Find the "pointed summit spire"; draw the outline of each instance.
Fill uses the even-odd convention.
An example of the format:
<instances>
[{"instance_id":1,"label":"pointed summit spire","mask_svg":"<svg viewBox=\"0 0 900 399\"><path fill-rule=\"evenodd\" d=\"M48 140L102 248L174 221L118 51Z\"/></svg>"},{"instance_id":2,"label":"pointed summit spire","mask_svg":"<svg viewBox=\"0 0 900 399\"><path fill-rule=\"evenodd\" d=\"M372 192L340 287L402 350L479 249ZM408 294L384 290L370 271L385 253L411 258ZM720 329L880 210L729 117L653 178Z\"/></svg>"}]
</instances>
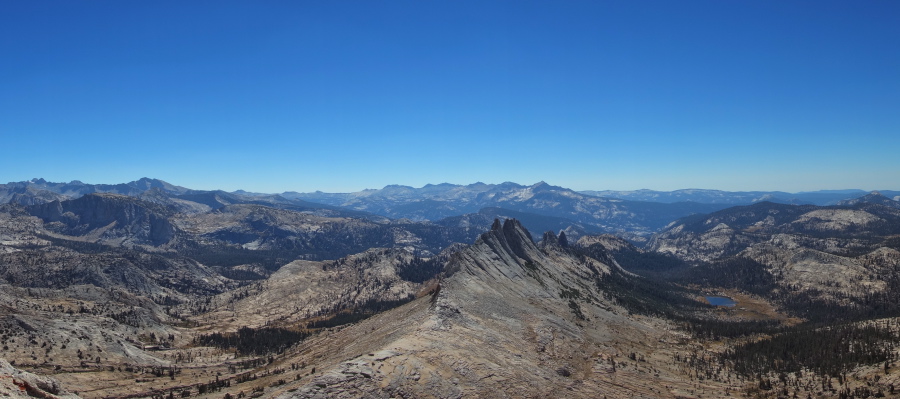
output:
<instances>
[{"instance_id":1,"label":"pointed summit spire","mask_svg":"<svg viewBox=\"0 0 900 399\"><path fill-rule=\"evenodd\" d=\"M510 253L522 259L528 260L531 257L527 254L530 249L536 249L531 235L525 227L516 219L510 218L502 222L498 219L495 219L490 231L482 234L480 240L486 243L497 251Z\"/></svg>"},{"instance_id":2,"label":"pointed summit spire","mask_svg":"<svg viewBox=\"0 0 900 399\"><path fill-rule=\"evenodd\" d=\"M568 240L564 231L561 231L558 238L558 243L561 247L565 248L568 247Z\"/></svg>"}]
</instances>

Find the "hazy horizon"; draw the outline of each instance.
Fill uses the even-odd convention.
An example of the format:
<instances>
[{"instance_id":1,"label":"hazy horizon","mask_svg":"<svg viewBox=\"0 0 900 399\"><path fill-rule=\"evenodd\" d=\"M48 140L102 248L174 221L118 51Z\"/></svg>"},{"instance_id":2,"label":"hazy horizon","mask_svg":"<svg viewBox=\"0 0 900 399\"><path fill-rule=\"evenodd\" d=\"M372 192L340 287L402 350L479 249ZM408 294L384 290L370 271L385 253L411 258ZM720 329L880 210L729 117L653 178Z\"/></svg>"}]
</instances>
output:
<instances>
[{"instance_id":1,"label":"hazy horizon","mask_svg":"<svg viewBox=\"0 0 900 399\"><path fill-rule=\"evenodd\" d=\"M260 194L279 194L287 192L309 193L320 192L330 194L352 193L368 190L379 190L389 186L401 186L419 189L429 185L451 184L457 186L466 186L476 184L497 185L505 183L512 183L524 186L531 186L541 182L579 192L586 191L616 191L625 192L646 190L650 191L669 192L687 190L707 190L731 192L783 192L793 194L816 192L837 192L857 190L865 192L880 191L900 191L893 188L879 188L871 189L855 187L833 188L797 191L775 190L722 190L714 188L704 188L692 187L667 190L661 190L650 188L628 189L604 188L577 188L564 186L547 181L525 182L506 181L502 182L488 182L480 181L465 183L454 183L450 182L430 183L419 185L413 185L398 183L394 183L378 187L369 187L340 191L329 191L321 190L301 191L290 189L278 189L271 191L256 191L239 188L229 188L204 186L200 187L182 184L166 179L145 176L140 178L113 182L86 181L81 179L76 179L65 181L56 181L40 177L35 177L28 179L5 182L12 183L42 179L49 183L68 183L76 181L86 184L106 184L110 185L131 183L144 178L160 180L173 185L195 190L220 190L228 192L241 191Z\"/></svg>"}]
</instances>

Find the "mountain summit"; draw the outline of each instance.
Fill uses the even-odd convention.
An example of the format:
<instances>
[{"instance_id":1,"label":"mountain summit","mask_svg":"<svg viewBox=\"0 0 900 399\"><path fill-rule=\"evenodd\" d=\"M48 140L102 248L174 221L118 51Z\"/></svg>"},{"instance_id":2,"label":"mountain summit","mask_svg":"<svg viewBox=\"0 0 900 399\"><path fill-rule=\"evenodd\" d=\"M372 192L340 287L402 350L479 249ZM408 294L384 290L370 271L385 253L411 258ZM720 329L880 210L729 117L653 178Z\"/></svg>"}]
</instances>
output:
<instances>
[{"instance_id":1,"label":"mountain summit","mask_svg":"<svg viewBox=\"0 0 900 399\"><path fill-rule=\"evenodd\" d=\"M530 233L515 219L495 221L491 229L478 238L475 243L452 256L445 269L447 274L433 294L345 329L329 340L318 342L320 353L335 353L335 358L319 361L331 365L320 375L299 387L287 386L280 398L355 397L387 398L400 396L424 398L449 397L559 397L562 391L566 397L595 398L600 391L611 397L637 394L656 398L659 379L652 372L667 374L673 371L665 368L653 371L627 365L618 358L662 337L662 333L623 316L623 310L612 304L592 281L610 273L623 273L618 267L572 253L558 245L539 246L532 241ZM355 342L353 350L363 354L339 360L347 351L328 348L341 342ZM614 376L616 367L629 368L627 379ZM303 354L292 362L307 361Z\"/></svg>"}]
</instances>

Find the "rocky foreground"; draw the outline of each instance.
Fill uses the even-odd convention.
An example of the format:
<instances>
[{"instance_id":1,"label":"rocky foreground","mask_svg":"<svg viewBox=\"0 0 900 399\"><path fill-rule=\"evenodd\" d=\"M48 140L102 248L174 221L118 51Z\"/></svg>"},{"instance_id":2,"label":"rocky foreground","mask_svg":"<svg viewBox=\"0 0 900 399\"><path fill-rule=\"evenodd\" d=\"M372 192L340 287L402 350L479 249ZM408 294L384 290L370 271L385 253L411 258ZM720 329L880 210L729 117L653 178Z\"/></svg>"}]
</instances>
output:
<instances>
[{"instance_id":1,"label":"rocky foreground","mask_svg":"<svg viewBox=\"0 0 900 399\"><path fill-rule=\"evenodd\" d=\"M0 359L0 397L23 398L67 398L74 399L79 396L66 392L57 380L20 370L10 365L7 361Z\"/></svg>"}]
</instances>

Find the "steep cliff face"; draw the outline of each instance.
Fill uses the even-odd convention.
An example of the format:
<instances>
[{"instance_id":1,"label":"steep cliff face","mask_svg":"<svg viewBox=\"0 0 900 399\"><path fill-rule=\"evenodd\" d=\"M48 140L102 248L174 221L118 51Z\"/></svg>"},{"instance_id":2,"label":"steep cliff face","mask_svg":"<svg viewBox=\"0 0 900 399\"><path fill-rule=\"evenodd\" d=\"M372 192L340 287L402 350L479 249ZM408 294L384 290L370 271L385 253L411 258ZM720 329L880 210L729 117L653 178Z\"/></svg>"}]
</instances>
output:
<instances>
[{"instance_id":1,"label":"steep cliff face","mask_svg":"<svg viewBox=\"0 0 900 399\"><path fill-rule=\"evenodd\" d=\"M45 221L47 228L57 233L72 236L82 236L100 242L123 245L147 245L158 246L168 243L176 234L176 228L169 222L165 208L127 196L114 194L89 194L74 200L53 202L29 207L29 212Z\"/></svg>"}]
</instances>

